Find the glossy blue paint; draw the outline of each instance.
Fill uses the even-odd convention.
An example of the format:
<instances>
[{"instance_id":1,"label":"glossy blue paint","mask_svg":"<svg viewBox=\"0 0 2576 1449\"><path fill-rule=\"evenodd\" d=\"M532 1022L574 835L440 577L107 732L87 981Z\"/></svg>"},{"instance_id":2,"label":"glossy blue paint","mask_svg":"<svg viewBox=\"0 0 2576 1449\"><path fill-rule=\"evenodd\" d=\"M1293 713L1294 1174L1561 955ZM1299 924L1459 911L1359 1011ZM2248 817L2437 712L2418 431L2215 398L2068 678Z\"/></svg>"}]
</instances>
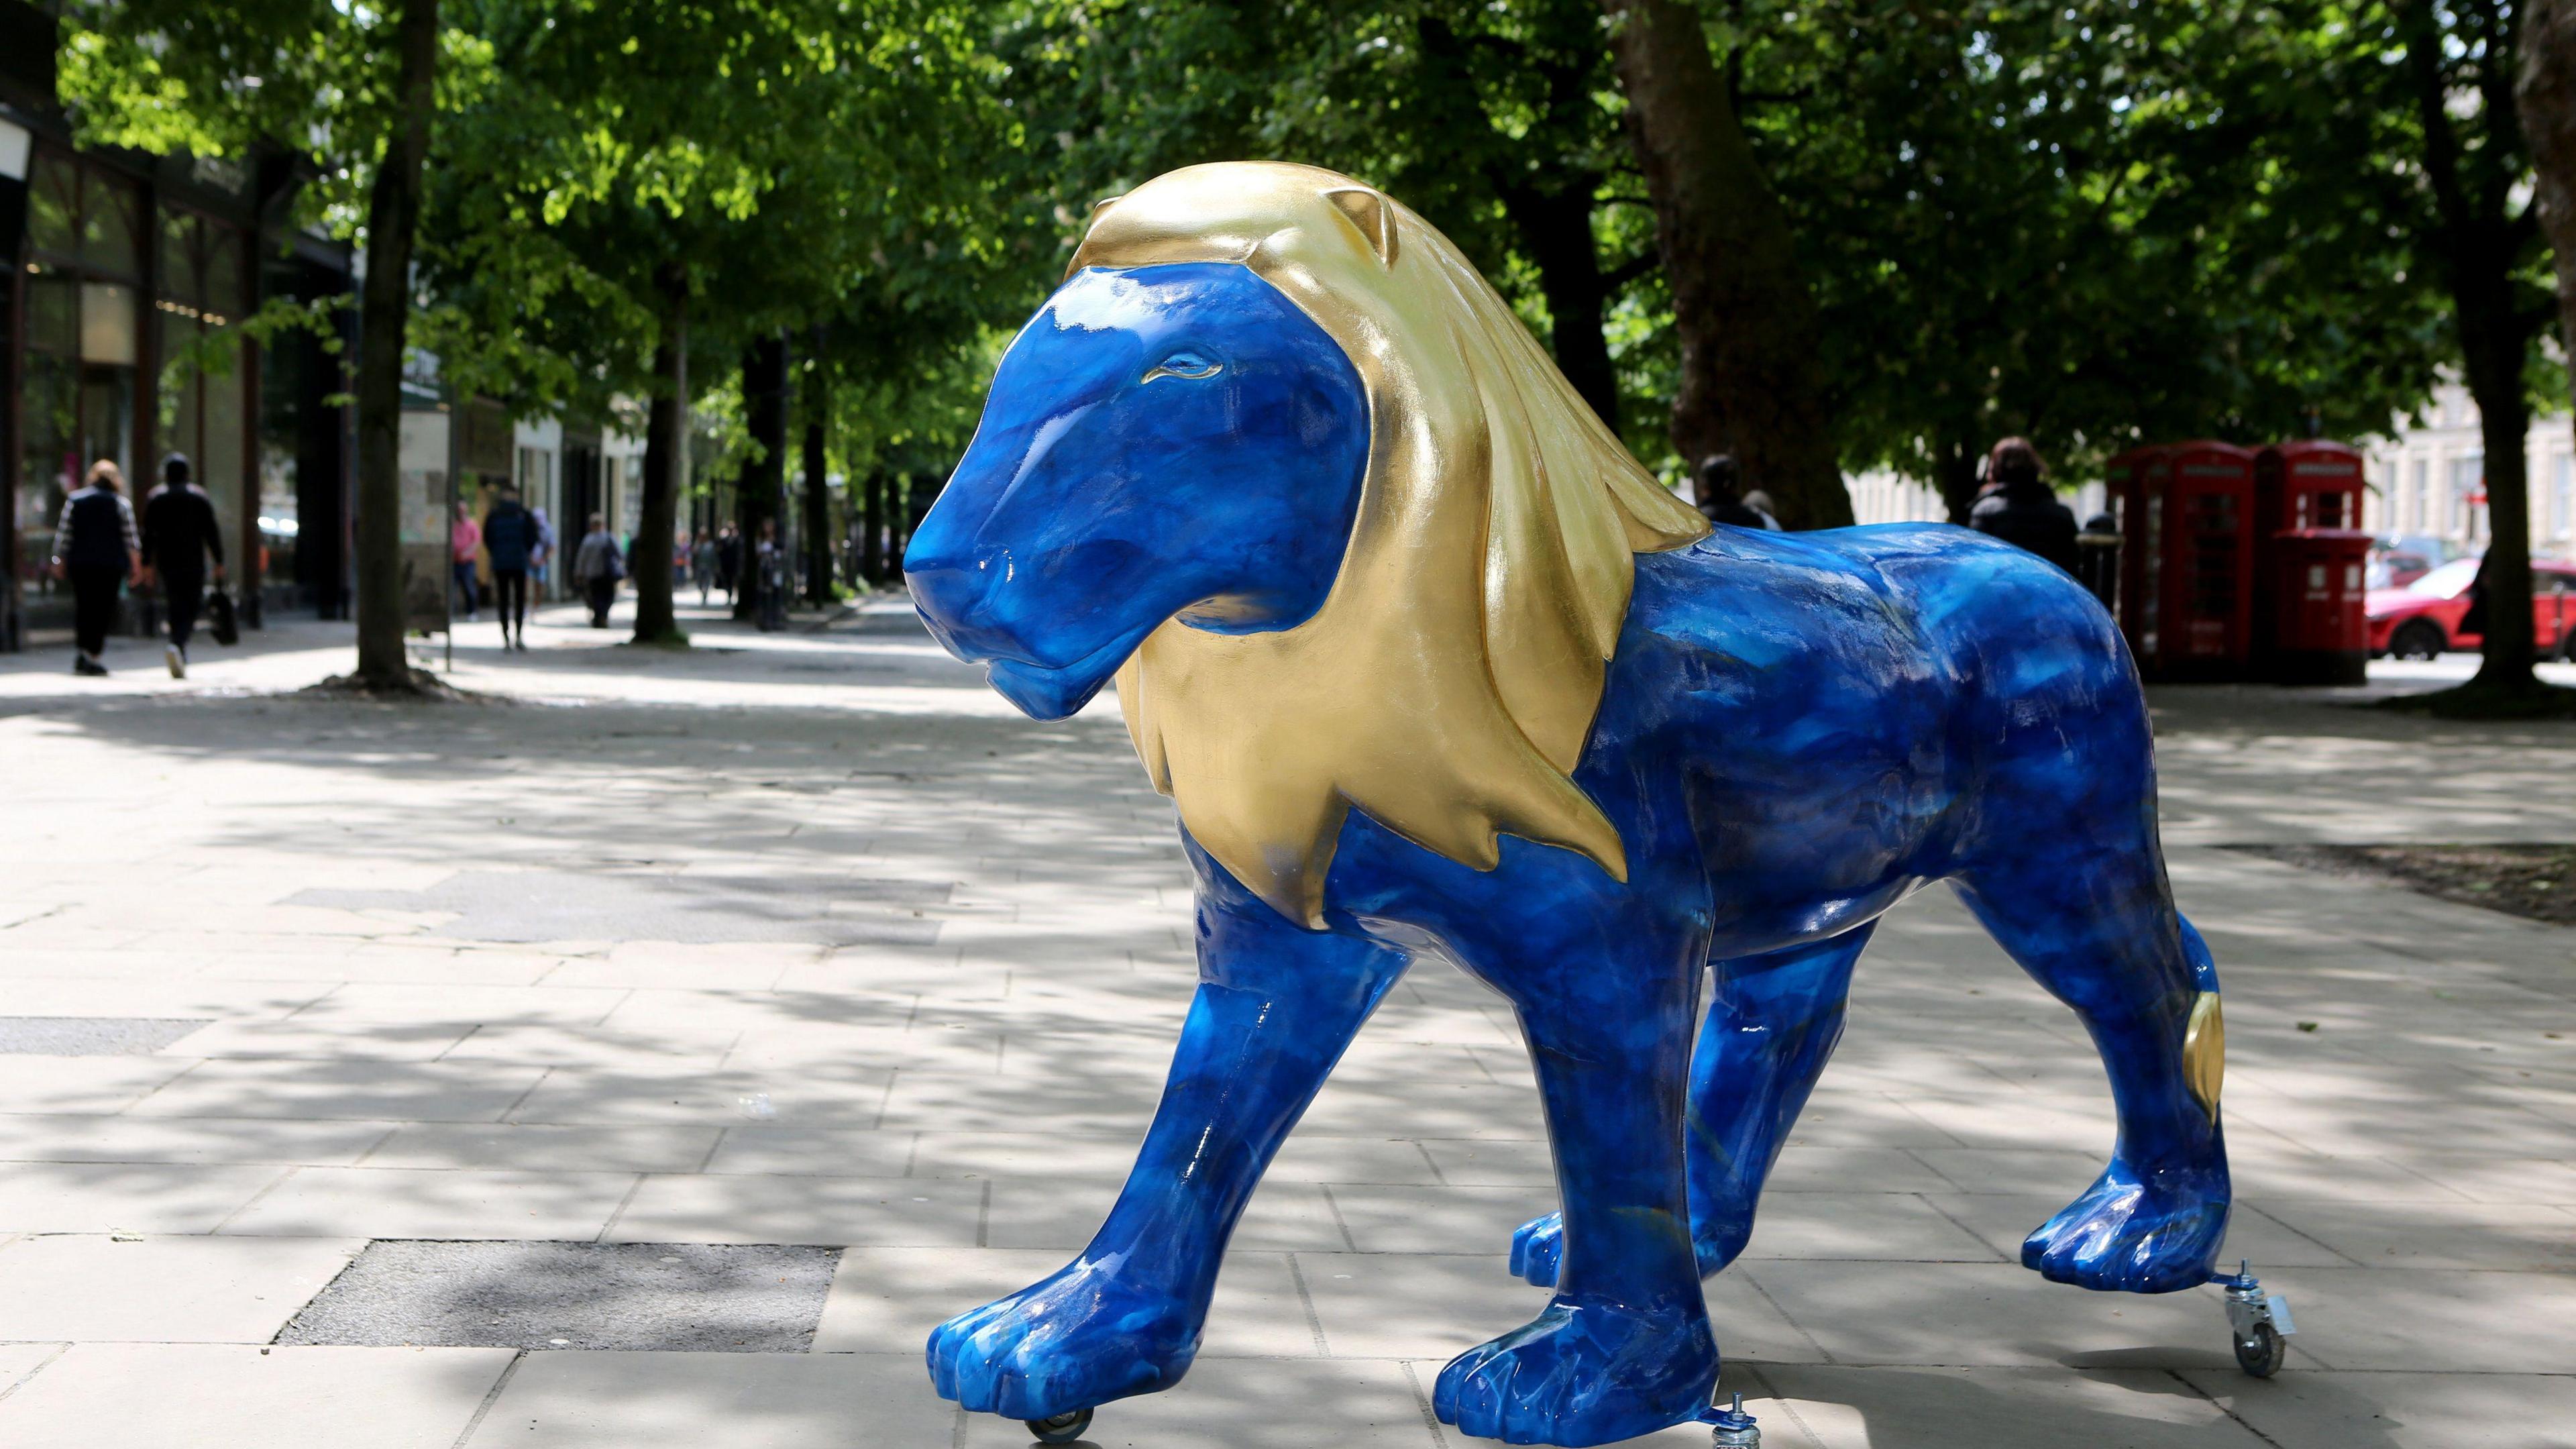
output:
<instances>
[{"instance_id":1,"label":"glossy blue paint","mask_svg":"<svg viewBox=\"0 0 2576 1449\"><path fill-rule=\"evenodd\" d=\"M1627 881L1570 851L1506 836L1497 868L1481 872L1412 844L1355 809L1337 839L1319 932L1286 920L1184 836L1197 877L1201 982L1138 1165L1094 1242L1064 1271L936 1329L926 1353L937 1390L969 1408L1032 1419L1171 1385L1193 1356L1223 1248L1265 1165L1385 991L1415 956L1445 957L1511 1001L1533 1054L1565 1212L1521 1230L1512 1267L1557 1291L1540 1318L1457 1358L1438 1377L1435 1411L1469 1435L1583 1446L1653 1431L1707 1411L1719 1361L1699 1282L1742 1250L1771 1163L1840 1034L1851 971L1877 917L1916 888L1946 880L2015 960L2076 1012L2103 1053L2120 1132L2102 1179L2031 1237L2023 1260L2052 1280L2153 1293L2207 1282L2229 1213L2221 1132L2186 1088L2182 1042L2196 992L2217 987L2207 950L2174 908L2157 841L2149 720L2115 626L2076 581L2035 557L1958 528L1908 525L1788 535L1722 528L1698 546L1636 558L1635 589L1576 781L1620 831ZM1014 345L985 424L907 560L925 619L962 656L992 660L995 687L1042 718L1079 705L1145 633L1176 614L1213 628L1289 627L1314 609L1346 537L1368 419L1339 351L1325 359L1267 289L1196 265L1080 274ZM1176 350L1265 387L1262 430L1225 437L1227 412L1143 376ZM1067 294L1116 296L1115 325L1068 320Z\"/></svg>"},{"instance_id":2,"label":"glossy blue paint","mask_svg":"<svg viewBox=\"0 0 2576 1449\"><path fill-rule=\"evenodd\" d=\"M933 632L950 651L985 662L994 688L1037 719L1059 719L1082 708L1150 630L1175 614L1220 632L1290 627L1310 617L1329 591L1356 511L1367 448L1368 405L1360 378L1337 343L1274 287L1241 265L1182 263L1122 270L1084 269L1018 335L998 370L976 439L905 553L906 578Z\"/></svg>"}]
</instances>

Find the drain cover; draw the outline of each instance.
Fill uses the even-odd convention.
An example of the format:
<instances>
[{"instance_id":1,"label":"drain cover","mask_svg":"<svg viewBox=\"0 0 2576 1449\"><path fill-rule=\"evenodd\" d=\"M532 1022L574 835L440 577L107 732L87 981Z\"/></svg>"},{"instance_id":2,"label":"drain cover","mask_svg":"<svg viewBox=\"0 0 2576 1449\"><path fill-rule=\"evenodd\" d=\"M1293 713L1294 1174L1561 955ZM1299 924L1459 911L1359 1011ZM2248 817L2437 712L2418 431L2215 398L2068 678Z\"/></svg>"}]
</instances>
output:
<instances>
[{"instance_id":1,"label":"drain cover","mask_svg":"<svg viewBox=\"0 0 2576 1449\"><path fill-rule=\"evenodd\" d=\"M373 1242L277 1335L281 1345L500 1346L533 1349L640 1350L799 1353L808 1351L841 1252L838 1248L762 1245L380 1240Z\"/></svg>"},{"instance_id":2,"label":"drain cover","mask_svg":"<svg viewBox=\"0 0 2576 1449\"><path fill-rule=\"evenodd\" d=\"M0 1017L0 1054L35 1054L67 1056L149 1054L208 1024L211 1019L180 1019L97 1017Z\"/></svg>"}]
</instances>

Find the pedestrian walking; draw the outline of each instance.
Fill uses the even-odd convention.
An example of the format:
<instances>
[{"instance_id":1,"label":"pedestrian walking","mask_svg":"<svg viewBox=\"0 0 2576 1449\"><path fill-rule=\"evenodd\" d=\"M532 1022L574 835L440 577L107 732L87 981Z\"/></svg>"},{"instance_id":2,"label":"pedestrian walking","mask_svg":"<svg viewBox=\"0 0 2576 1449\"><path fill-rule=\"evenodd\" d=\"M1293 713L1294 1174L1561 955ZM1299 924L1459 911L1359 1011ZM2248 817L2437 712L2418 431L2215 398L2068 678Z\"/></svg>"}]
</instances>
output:
<instances>
[{"instance_id":1,"label":"pedestrian walking","mask_svg":"<svg viewBox=\"0 0 2576 1449\"><path fill-rule=\"evenodd\" d=\"M614 537L606 528L604 515L595 513L589 518L589 530L578 547L573 563L573 580L582 590L591 611L591 628L606 629L620 579L626 574L625 560Z\"/></svg>"},{"instance_id":2,"label":"pedestrian walking","mask_svg":"<svg viewBox=\"0 0 2576 1449\"><path fill-rule=\"evenodd\" d=\"M1990 491L1973 506L1968 526L2043 557L2071 575L2077 573L2077 523L2070 509L2058 500L2046 481L2044 463L2033 445L2023 437L2007 437L1994 445L1985 468Z\"/></svg>"},{"instance_id":3,"label":"pedestrian walking","mask_svg":"<svg viewBox=\"0 0 2576 1449\"><path fill-rule=\"evenodd\" d=\"M120 584L141 584L141 546L132 508L124 495L121 470L112 460L99 459L89 467L84 486L67 497L58 521L50 564L53 577L70 583L74 597L76 650L73 673L100 677L108 673L100 658L115 617Z\"/></svg>"},{"instance_id":4,"label":"pedestrian walking","mask_svg":"<svg viewBox=\"0 0 2576 1449\"><path fill-rule=\"evenodd\" d=\"M701 534L695 544L691 571L698 588L700 606L708 605L710 589L713 585L717 567L718 545L715 539Z\"/></svg>"},{"instance_id":5,"label":"pedestrian walking","mask_svg":"<svg viewBox=\"0 0 2576 1449\"><path fill-rule=\"evenodd\" d=\"M736 603L744 560L742 540L735 526L727 522L720 530L718 545L717 574L718 585L726 595L729 607Z\"/></svg>"},{"instance_id":6,"label":"pedestrian walking","mask_svg":"<svg viewBox=\"0 0 2576 1449\"><path fill-rule=\"evenodd\" d=\"M1751 528L1777 528L1776 519L1766 524L1765 516L1746 506L1742 498L1740 473L1736 460L1729 454L1715 454L1702 459L1695 476L1694 505L1711 523Z\"/></svg>"},{"instance_id":7,"label":"pedestrian walking","mask_svg":"<svg viewBox=\"0 0 2576 1449\"><path fill-rule=\"evenodd\" d=\"M146 580L157 582L162 592L167 625L164 659L172 678L186 678L187 651L205 595L209 554L215 583L220 587L225 577L225 559L220 525L210 496L193 481L190 459L174 451L164 458L161 483L147 496L141 514L139 556ZM221 643L223 623L219 615L217 633Z\"/></svg>"},{"instance_id":8,"label":"pedestrian walking","mask_svg":"<svg viewBox=\"0 0 2576 1449\"><path fill-rule=\"evenodd\" d=\"M1783 531L1783 525L1778 521L1776 507L1767 491L1755 489L1742 494L1742 505L1758 517L1762 527L1769 531Z\"/></svg>"},{"instance_id":9,"label":"pedestrian walking","mask_svg":"<svg viewBox=\"0 0 2576 1449\"><path fill-rule=\"evenodd\" d=\"M455 519L451 526L451 555L455 587L462 600L465 619L471 621L478 617L476 562L481 543L481 532L471 515L470 506L460 499L456 505Z\"/></svg>"},{"instance_id":10,"label":"pedestrian walking","mask_svg":"<svg viewBox=\"0 0 2576 1449\"><path fill-rule=\"evenodd\" d=\"M777 521L773 518L763 518L756 553L755 601L757 627L762 632L778 632L786 629L786 605L788 590L787 557L777 537Z\"/></svg>"},{"instance_id":11,"label":"pedestrian walking","mask_svg":"<svg viewBox=\"0 0 2576 1449\"><path fill-rule=\"evenodd\" d=\"M551 562L559 540L545 508L533 506L530 511L536 522L538 530L538 543L531 552L530 577L534 598L541 603L545 600Z\"/></svg>"},{"instance_id":12,"label":"pedestrian walking","mask_svg":"<svg viewBox=\"0 0 2576 1449\"><path fill-rule=\"evenodd\" d=\"M504 649L526 650L524 635L531 561L543 542L538 518L522 504L515 489L504 487L480 527L483 545L489 556L493 577L496 612L501 626Z\"/></svg>"}]
</instances>

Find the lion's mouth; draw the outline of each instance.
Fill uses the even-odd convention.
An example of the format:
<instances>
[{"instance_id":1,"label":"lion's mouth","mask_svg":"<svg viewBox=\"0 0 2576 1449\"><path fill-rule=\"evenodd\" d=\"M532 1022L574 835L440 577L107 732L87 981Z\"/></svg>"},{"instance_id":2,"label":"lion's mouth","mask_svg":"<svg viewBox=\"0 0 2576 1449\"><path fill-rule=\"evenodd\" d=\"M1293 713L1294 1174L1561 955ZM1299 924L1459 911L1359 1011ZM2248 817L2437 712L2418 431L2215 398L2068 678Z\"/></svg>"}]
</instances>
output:
<instances>
[{"instance_id":1,"label":"lion's mouth","mask_svg":"<svg viewBox=\"0 0 2576 1449\"><path fill-rule=\"evenodd\" d=\"M1088 704L1161 621L1157 620L1130 629L1071 663L1053 666L998 656L985 661L987 682L1010 703L1032 718L1051 721L1069 717Z\"/></svg>"}]
</instances>

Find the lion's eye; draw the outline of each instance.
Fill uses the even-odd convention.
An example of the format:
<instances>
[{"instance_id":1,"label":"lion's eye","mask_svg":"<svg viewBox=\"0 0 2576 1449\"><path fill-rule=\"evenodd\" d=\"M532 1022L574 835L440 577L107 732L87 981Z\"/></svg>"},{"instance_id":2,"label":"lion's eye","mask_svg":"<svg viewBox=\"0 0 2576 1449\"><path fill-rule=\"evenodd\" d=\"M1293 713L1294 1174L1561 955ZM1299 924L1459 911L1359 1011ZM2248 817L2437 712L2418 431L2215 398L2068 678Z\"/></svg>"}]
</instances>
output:
<instances>
[{"instance_id":1,"label":"lion's eye","mask_svg":"<svg viewBox=\"0 0 2576 1449\"><path fill-rule=\"evenodd\" d=\"M1183 351L1171 355L1145 373L1142 380L1148 382L1163 377L1176 377L1186 379L1201 379L1215 375L1221 370L1221 364L1194 352Z\"/></svg>"}]
</instances>

